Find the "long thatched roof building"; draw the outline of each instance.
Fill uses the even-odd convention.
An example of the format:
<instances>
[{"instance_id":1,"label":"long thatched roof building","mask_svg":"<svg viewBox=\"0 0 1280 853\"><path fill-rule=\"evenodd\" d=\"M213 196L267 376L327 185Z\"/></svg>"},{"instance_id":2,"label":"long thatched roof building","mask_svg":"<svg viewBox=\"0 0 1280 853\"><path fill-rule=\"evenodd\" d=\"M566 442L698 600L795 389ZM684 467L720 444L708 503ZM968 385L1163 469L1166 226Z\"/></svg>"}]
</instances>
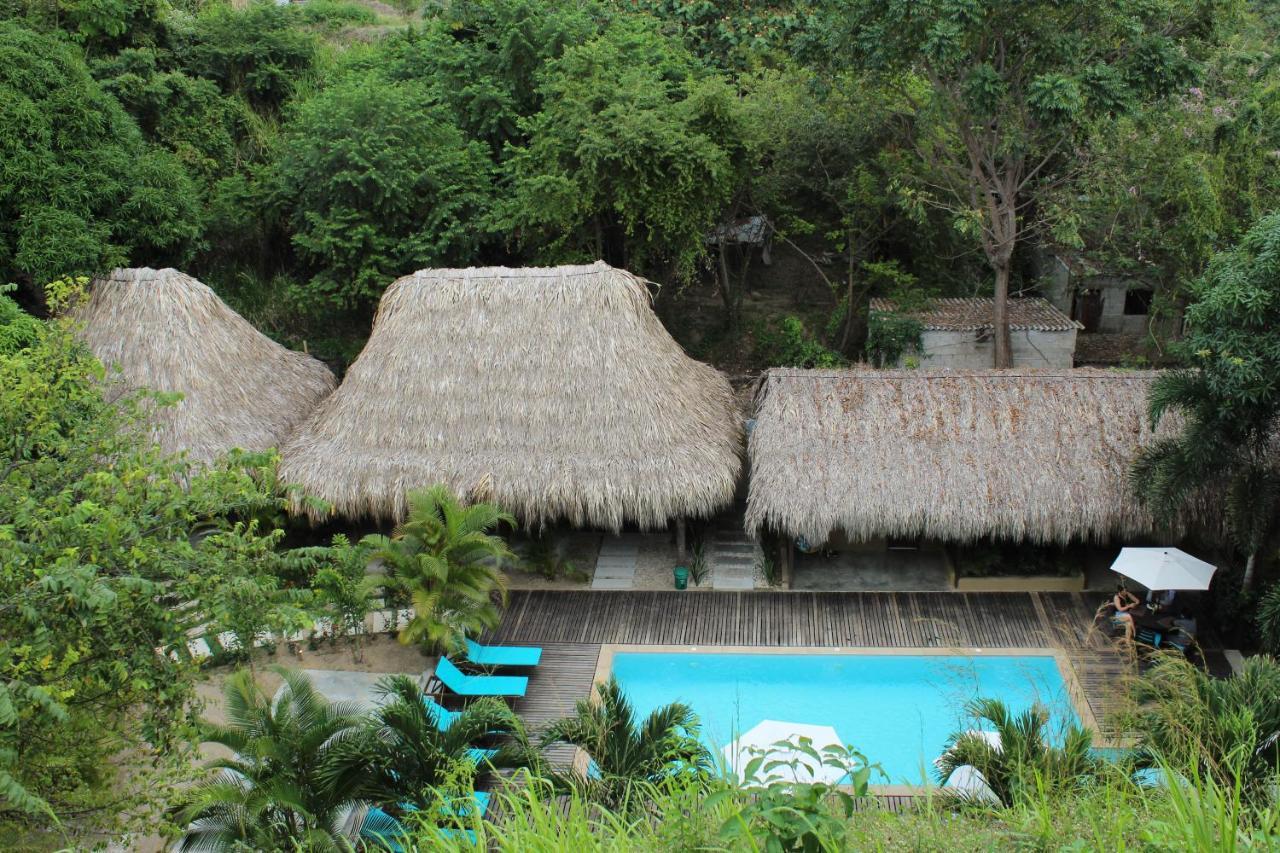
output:
<instances>
[{"instance_id":1,"label":"long thatched roof building","mask_svg":"<svg viewBox=\"0 0 1280 853\"><path fill-rule=\"evenodd\" d=\"M206 285L175 269L116 269L111 275L92 281L88 297L73 310L78 334L106 367L119 366L119 378L129 387L181 393L184 398L174 406L157 409L154 414L156 436L161 447L170 452L186 451L193 461L207 462L231 449L261 450L277 446L337 384L329 369L312 357L286 348L266 337L226 304Z\"/></svg>"},{"instance_id":2,"label":"long thatched roof building","mask_svg":"<svg viewBox=\"0 0 1280 853\"><path fill-rule=\"evenodd\" d=\"M921 537L959 542L994 537L1043 543L1103 539L1151 532L1152 520L1131 495L1128 470L1139 449L1153 438L1146 415L1146 393L1153 373L1092 370L848 371L778 369L767 372L759 391L757 421L749 442L751 477L747 519L749 528L771 530L821 543L831 531L842 530L853 540Z\"/></svg>"},{"instance_id":3,"label":"long thatched roof building","mask_svg":"<svg viewBox=\"0 0 1280 853\"><path fill-rule=\"evenodd\" d=\"M688 358L653 314L645 281L599 262L584 267L428 269L397 280L383 296L369 341L338 389L283 449L282 478L331 503L337 513L350 517L402 518L408 491L442 481L467 497L495 501L529 525L563 519L579 526L617 529L627 522L654 528L676 518L705 516L731 501L740 469L741 421L728 381L712 368Z\"/></svg>"}]
</instances>

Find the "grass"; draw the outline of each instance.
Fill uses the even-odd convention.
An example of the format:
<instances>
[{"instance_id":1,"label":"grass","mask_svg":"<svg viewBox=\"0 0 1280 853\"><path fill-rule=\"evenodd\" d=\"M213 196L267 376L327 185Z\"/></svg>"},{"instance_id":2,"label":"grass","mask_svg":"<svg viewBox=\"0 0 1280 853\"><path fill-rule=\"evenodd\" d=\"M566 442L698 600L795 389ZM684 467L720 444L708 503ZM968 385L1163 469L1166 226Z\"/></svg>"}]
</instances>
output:
<instances>
[{"instance_id":1,"label":"grass","mask_svg":"<svg viewBox=\"0 0 1280 853\"><path fill-rule=\"evenodd\" d=\"M920 799L914 808L896 813L871 801L842 822L843 833L823 838L822 851L1014 850L1068 850L1235 851L1280 849L1280 808L1249 806L1237 793L1203 777L1167 788L1143 788L1118 771L1067 796L1042 791L1009 808L978 807L939 795ZM637 786L640 809L609 811L573 795L553 796L546 782L531 780L495 796L491 812L502 816L497 823L473 818L464 825L476 834L477 847L459 835L441 836L434 827L418 826L409 850L596 851L667 851L769 849L769 828L752 812L752 792L723 781L713 782L710 790L691 785ZM754 837L729 843L722 833L730 822L748 821ZM710 796L713 791L727 792L727 796Z\"/></svg>"}]
</instances>

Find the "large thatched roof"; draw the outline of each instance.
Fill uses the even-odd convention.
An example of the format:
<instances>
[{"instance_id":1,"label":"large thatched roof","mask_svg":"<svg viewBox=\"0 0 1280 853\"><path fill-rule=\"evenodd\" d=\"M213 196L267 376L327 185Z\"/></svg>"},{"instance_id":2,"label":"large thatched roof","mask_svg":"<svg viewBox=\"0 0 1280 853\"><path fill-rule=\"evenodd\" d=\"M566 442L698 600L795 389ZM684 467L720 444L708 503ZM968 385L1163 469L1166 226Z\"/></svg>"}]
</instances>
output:
<instances>
[{"instance_id":1,"label":"large thatched roof","mask_svg":"<svg viewBox=\"0 0 1280 853\"><path fill-rule=\"evenodd\" d=\"M752 529L767 528L821 542L831 530L842 529L853 539L918 536L963 541L992 536L1043 542L1128 536L1151 531L1152 522L1129 492L1128 469L1138 449L1153 438L1146 417L1146 391L1154 373L1083 370L940 371L914 370L772 370L762 379L756 424L749 441L751 476L747 521Z\"/></svg>"},{"instance_id":2,"label":"large thatched roof","mask_svg":"<svg viewBox=\"0 0 1280 853\"><path fill-rule=\"evenodd\" d=\"M332 504L337 513L350 517L399 518L405 513L405 492L443 481L466 496L495 501L530 525L562 518L574 524L616 529L628 521L652 528L679 516L704 516L731 501L740 467L740 419L728 382L719 372L686 356L653 314L646 283L629 273L598 263L587 266L424 270L396 281L383 296L369 341L340 386L285 447L281 477Z\"/></svg>"},{"instance_id":3,"label":"large thatched roof","mask_svg":"<svg viewBox=\"0 0 1280 853\"><path fill-rule=\"evenodd\" d=\"M110 276L92 281L88 298L73 311L80 337L108 368L119 365L121 380L131 387L184 394L179 404L155 411L156 436L162 448L170 452L187 451L191 459L205 463L232 448L259 450L277 446L337 384L333 375L323 364L307 355L287 349L260 333L201 282L175 269L116 269Z\"/></svg>"}]
</instances>

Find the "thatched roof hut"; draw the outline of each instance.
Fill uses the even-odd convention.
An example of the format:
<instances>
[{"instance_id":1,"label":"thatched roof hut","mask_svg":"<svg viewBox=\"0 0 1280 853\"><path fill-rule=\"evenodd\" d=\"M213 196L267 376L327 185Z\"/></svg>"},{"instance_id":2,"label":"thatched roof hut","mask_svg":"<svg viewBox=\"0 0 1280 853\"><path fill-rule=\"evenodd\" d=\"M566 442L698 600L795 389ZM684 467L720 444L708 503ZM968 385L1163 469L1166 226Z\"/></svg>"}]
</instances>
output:
<instances>
[{"instance_id":1,"label":"thatched roof hut","mask_svg":"<svg viewBox=\"0 0 1280 853\"><path fill-rule=\"evenodd\" d=\"M428 269L397 280L383 296L369 341L340 386L283 449L282 478L329 502L342 516L399 519L406 511L406 492L442 481L469 498L493 500L529 525L563 519L575 525L617 529L628 522L654 528L676 518L705 516L731 501L740 469L741 421L728 381L714 369L688 358L653 314L645 281L599 262L584 267Z\"/></svg>"},{"instance_id":2,"label":"thatched roof hut","mask_svg":"<svg viewBox=\"0 0 1280 853\"><path fill-rule=\"evenodd\" d=\"M747 518L750 529L769 529L821 543L835 529L855 540L895 537L964 541L994 537L1043 543L1137 535L1152 530L1152 520L1133 498L1127 472L1138 450L1153 438L1146 415L1146 391L1155 373L1080 369L1043 371L803 370L778 369L766 373L759 391L757 421L749 442L751 477Z\"/></svg>"},{"instance_id":3,"label":"thatched roof hut","mask_svg":"<svg viewBox=\"0 0 1280 853\"><path fill-rule=\"evenodd\" d=\"M266 337L220 299L209 287L176 269L117 269L107 277L93 280L87 299L73 309L79 335L106 367L119 366L119 378L129 387L181 393L184 398L174 406L155 410L156 437L161 447L170 452L186 451L192 460L205 463L233 448L260 450L278 446L337 384L332 372L316 359L288 349Z\"/></svg>"}]
</instances>

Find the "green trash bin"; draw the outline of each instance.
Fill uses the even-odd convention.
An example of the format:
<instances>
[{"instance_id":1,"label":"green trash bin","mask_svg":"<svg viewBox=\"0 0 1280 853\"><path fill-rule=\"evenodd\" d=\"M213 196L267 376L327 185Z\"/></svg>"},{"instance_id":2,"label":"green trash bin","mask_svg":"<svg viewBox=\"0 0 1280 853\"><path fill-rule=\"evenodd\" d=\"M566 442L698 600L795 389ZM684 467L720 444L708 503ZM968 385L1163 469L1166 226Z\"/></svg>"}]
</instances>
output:
<instances>
[{"instance_id":1,"label":"green trash bin","mask_svg":"<svg viewBox=\"0 0 1280 853\"><path fill-rule=\"evenodd\" d=\"M689 571L687 567L681 566L676 566L673 571L675 589L680 590L686 590L689 576Z\"/></svg>"}]
</instances>

